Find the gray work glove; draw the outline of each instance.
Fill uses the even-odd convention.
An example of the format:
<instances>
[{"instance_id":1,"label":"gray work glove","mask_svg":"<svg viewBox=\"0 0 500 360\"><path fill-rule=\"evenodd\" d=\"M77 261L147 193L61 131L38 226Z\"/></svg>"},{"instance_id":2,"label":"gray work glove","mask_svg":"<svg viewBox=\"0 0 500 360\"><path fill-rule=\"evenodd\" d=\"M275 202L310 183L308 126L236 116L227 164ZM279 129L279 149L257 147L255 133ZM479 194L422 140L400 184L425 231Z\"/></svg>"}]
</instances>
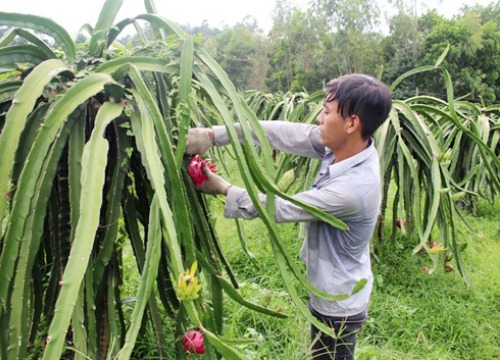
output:
<instances>
[{"instance_id":1,"label":"gray work glove","mask_svg":"<svg viewBox=\"0 0 500 360\"><path fill-rule=\"evenodd\" d=\"M185 153L193 155L197 154L202 156L206 154L209 149L214 145L213 134L213 130L210 128L193 128L189 130L186 143Z\"/></svg>"},{"instance_id":2,"label":"gray work glove","mask_svg":"<svg viewBox=\"0 0 500 360\"><path fill-rule=\"evenodd\" d=\"M218 175L212 172L207 164L203 163L202 165L202 169L207 178L201 185L196 187L196 189L207 194L218 195L218 194L227 195L229 188L233 185L228 182Z\"/></svg>"}]
</instances>

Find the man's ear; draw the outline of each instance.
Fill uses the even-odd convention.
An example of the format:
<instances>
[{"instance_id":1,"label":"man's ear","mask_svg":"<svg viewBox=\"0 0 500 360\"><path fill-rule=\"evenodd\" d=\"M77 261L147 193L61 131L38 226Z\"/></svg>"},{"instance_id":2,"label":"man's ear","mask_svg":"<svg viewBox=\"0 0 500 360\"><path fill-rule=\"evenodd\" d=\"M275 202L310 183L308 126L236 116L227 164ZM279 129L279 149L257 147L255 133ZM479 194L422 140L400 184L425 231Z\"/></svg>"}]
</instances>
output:
<instances>
[{"instance_id":1,"label":"man's ear","mask_svg":"<svg viewBox=\"0 0 500 360\"><path fill-rule=\"evenodd\" d=\"M351 115L348 120L348 125L347 130L348 134L351 134L359 130L360 132L361 128L361 123L359 117L356 115Z\"/></svg>"}]
</instances>

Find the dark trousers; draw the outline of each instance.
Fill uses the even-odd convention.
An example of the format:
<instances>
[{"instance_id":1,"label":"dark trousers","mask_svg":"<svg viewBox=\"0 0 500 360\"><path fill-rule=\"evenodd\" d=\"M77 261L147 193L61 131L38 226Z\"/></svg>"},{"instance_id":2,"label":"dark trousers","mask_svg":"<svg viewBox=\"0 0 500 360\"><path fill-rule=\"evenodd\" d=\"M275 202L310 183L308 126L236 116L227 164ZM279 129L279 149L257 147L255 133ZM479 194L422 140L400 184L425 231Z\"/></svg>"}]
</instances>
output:
<instances>
[{"instance_id":1,"label":"dark trousers","mask_svg":"<svg viewBox=\"0 0 500 360\"><path fill-rule=\"evenodd\" d=\"M357 334L361 329L363 324L366 320L367 316L366 312L351 316L343 317L332 317L323 315L310 308L312 315L320 321L335 330L335 338L325 334L318 329L313 325L311 325L311 347L312 359L317 360L353 360Z\"/></svg>"}]
</instances>

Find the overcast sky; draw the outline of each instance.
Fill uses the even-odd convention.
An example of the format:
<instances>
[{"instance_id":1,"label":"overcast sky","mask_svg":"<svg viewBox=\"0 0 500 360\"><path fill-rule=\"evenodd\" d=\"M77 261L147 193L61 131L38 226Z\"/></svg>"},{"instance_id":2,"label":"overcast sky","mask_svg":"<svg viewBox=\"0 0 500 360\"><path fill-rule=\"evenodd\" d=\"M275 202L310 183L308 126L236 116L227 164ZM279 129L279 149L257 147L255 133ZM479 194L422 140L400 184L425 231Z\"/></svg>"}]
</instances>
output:
<instances>
[{"instance_id":1,"label":"overcast sky","mask_svg":"<svg viewBox=\"0 0 500 360\"><path fill-rule=\"evenodd\" d=\"M231 26L240 21L247 15L253 16L257 21L260 28L267 32L272 24L272 13L276 0L156 0L155 4L159 15L183 25L189 25L193 26L200 25L205 19L211 27ZM50 18L64 27L73 36L85 22L94 26L105 0L86 0L82 1L68 0L1 0L0 11L26 13ZM476 3L484 5L494 2L493 0L435 0L431 2L416 0L420 3L427 3L427 7L435 6L442 15L453 16L463 4L472 5ZM117 17L117 21L146 12L143 0L124 0L120 12ZM294 4L305 8L309 0L289 0Z\"/></svg>"}]
</instances>

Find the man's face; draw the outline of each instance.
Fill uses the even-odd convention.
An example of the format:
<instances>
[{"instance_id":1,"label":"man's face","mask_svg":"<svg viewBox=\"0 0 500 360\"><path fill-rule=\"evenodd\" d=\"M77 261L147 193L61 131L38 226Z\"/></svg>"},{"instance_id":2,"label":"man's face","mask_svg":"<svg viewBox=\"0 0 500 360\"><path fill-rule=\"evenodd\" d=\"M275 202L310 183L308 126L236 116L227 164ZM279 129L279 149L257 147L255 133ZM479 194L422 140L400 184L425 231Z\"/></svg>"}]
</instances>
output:
<instances>
[{"instance_id":1,"label":"man's face","mask_svg":"<svg viewBox=\"0 0 500 360\"><path fill-rule=\"evenodd\" d=\"M341 116L338 111L338 101L334 100L329 102L324 102L323 111L316 117L320 127L320 132L323 145L329 148L334 152L343 146L347 138L347 129L349 121Z\"/></svg>"}]
</instances>

